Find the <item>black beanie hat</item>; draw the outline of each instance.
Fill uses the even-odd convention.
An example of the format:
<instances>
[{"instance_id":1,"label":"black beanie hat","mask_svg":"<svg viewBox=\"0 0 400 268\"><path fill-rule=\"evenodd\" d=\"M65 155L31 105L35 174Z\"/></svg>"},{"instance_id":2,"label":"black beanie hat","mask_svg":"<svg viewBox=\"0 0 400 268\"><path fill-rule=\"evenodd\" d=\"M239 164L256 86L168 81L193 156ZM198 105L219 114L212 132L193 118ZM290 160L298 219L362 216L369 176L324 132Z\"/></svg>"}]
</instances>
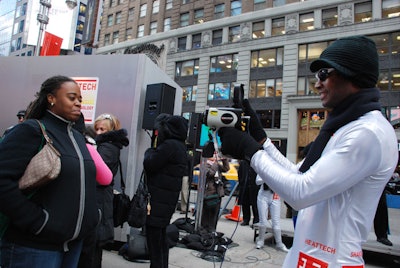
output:
<instances>
[{"instance_id":1,"label":"black beanie hat","mask_svg":"<svg viewBox=\"0 0 400 268\"><path fill-rule=\"evenodd\" d=\"M311 72L316 72L322 68L333 68L343 76L347 78L361 88L371 88L376 86L379 74L379 61L376 46L374 41L364 36L352 36L338 39L323 51L319 58L311 63L310 68Z\"/></svg>"}]
</instances>

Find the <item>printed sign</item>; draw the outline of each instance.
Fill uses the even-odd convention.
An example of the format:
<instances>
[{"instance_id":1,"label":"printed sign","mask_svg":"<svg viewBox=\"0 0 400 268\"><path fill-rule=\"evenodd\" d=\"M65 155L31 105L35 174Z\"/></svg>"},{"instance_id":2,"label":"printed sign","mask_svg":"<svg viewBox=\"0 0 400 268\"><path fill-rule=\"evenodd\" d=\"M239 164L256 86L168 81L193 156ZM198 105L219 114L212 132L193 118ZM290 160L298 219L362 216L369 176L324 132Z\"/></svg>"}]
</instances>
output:
<instances>
[{"instance_id":1,"label":"printed sign","mask_svg":"<svg viewBox=\"0 0 400 268\"><path fill-rule=\"evenodd\" d=\"M97 77L72 77L78 84L80 86L82 97L82 103L81 110L84 116L85 120L85 124L93 124L95 119L95 114L97 97L99 82L99 78Z\"/></svg>"}]
</instances>

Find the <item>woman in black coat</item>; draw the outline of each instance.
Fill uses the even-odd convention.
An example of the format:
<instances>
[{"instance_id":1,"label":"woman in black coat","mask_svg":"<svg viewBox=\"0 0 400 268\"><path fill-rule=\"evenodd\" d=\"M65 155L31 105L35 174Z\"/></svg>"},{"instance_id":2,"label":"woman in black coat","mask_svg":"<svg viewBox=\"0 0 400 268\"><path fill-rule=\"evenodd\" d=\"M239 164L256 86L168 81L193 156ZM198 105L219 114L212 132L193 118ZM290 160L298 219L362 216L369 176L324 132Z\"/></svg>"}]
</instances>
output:
<instances>
[{"instance_id":1,"label":"woman in black coat","mask_svg":"<svg viewBox=\"0 0 400 268\"><path fill-rule=\"evenodd\" d=\"M188 127L187 121L183 117L164 114L160 114L156 119L154 128L157 133L156 142L156 147L147 149L144 156L144 168L146 172L148 188L151 195L151 199L150 203L151 207L150 215L147 216L146 224L147 240L151 263L150 268L168 268L169 249L167 241L166 228L170 221L175 209L181 189L182 179L187 173L187 164L188 162L185 141L187 133Z\"/></svg>"}]
</instances>

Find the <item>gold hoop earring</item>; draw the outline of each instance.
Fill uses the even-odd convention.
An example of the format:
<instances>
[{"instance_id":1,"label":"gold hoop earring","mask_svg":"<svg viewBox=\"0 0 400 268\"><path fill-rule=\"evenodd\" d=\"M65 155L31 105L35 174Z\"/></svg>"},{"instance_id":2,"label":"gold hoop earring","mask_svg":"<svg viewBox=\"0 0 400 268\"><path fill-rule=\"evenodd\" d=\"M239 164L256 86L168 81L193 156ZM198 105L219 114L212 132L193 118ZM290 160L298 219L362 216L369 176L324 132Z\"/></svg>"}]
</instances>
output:
<instances>
[{"instance_id":1,"label":"gold hoop earring","mask_svg":"<svg viewBox=\"0 0 400 268\"><path fill-rule=\"evenodd\" d=\"M54 103L51 103L51 106L54 106Z\"/></svg>"}]
</instances>

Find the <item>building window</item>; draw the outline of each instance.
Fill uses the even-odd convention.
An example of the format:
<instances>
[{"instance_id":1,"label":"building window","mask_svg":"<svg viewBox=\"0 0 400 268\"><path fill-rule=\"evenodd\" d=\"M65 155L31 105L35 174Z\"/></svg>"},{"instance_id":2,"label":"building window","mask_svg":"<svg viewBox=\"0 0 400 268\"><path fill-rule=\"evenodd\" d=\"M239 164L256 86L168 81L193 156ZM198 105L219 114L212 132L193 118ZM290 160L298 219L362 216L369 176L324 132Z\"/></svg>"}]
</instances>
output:
<instances>
[{"instance_id":1,"label":"building window","mask_svg":"<svg viewBox=\"0 0 400 268\"><path fill-rule=\"evenodd\" d=\"M113 37L111 38L113 38L112 42L113 44L117 44L119 41L119 32L117 31L113 33Z\"/></svg>"},{"instance_id":2,"label":"building window","mask_svg":"<svg viewBox=\"0 0 400 268\"><path fill-rule=\"evenodd\" d=\"M286 1L284 0L273 0L273 7L275 7L282 6L286 4Z\"/></svg>"},{"instance_id":3,"label":"building window","mask_svg":"<svg viewBox=\"0 0 400 268\"><path fill-rule=\"evenodd\" d=\"M240 41L240 26L232 26L234 27L229 27L229 32L228 41L231 42L231 43Z\"/></svg>"},{"instance_id":4,"label":"building window","mask_svg":"<svg viewBox=\"0 0 400 268\"><path fill-rule=\"evenodd\" d=\"M150 25L150 34L154 34L157 33L157 22L155 21L156 22L151 22Z\"/></svg>"},{"instance_id":5,"label":"building window","mask_svg":"<svg viewBox=\"0 0 400 268\"><path fill-rule=\"evenodd\" d=\"M266 0L254 0L254 11L265 9L267 7L266 2Z\"/></svg>"},{"instance_id":6,"label":"building window","mask_svg":"<svg viewBox=\"0 0 400 268\"><path fill-rule=\"evenodd\" d=\"M202 48L201 47L201 34L194 34L196 35L192 35L192 49Z\"/></svg>"},{"instance_id":7,"label":"building window","mask_svg":"<svg viewBox=\"0 0 400 268\"><path fill-rule=\"evenodd\" d=\"M231 4L231 16L233 16L240 15L242 12L242 2L240 1L232 1Z\"/></svg>"},{"instance_id":8,"label":"building window","mask_svg":"<svg viewBox=\"0 0 400 268\"><path fill-rule=\"evenodd\" d=\"M16 50L20 50L21 48L22 43L22 39L20 36L17 40L17 43Z\"/></svg>"},{"instance_id":9,"label":"building window","mask_svg":"<svg viewBox=\"0 0 400 268\"><path fill-rule=\"evenodd\" d=\"M225 4L219 4L215 6L214 11L214 19L219 19L224 17Z\"/></svg>"},{"instance_id":10,"label":"building window","mask_svg":"<svg viewBox=\"0 0 400 268\"><path fill-rule=\"evenodd\" d=\"M251 68L258 68L271 67L279 65L283 65L283 47L278 48L270 49L254 51L251 54Z\"/></svg>"},{"instance_id":11,"label":"building window","mask_svg":"<svg viewBox=\"0 0 400 268\"><path fill-rule=\"evenodd\" d=\"M190 0L182 0L182 4L185 4L190 3Z\"/></svg>"},{"instance_id":12,"label":"building window","mask_svg":"<svg viewBox=\"0 0 400 268\"><path fill-rule=\"evenodd\" d=\"M110 45L110 34L106 34L105 37L104 42L104 46L106 46Z\"/></svg>"},{"instance_id":13,"label":"building window","mask_svg":"<svg viewBox=\"0 0 400 268\"><path fill-rule=\"evenodd\" d=\"M153 0L152 13L155 14L159 12L159 8L160 4L159 0L155 0L154 2Z\"/></svg>"},{"instance_id":14,"label":"building window","mask_svg":"<svg viewBox=\"0 0 400 268\"><path fill-rule=\"evenodd\" d=\"M208 96L208 100L229 100L233 94L234 83L227 82L225 83L215 83L209 84Z\"/></svg>"},{"instance_id":15,"label":"building window","mask_svg":"<svg viewBox=\"0 0 400 268\"><path fill-rule=\"evenodd\" d=\"M144 25L139 25L138 28L137 37L143 37L144 35Z\"/></svg>"},{"instance_id":16,"label":"building window","mask_svg":"<svg viewBox=\"0 0 400 268\"><path fill-rule=\"evenodd\" d=\"M261 98L270 97L281 96L282 94L282 78L272 78L274 79L258 80L254 80L250 81L249 96L249 98Z\"/></svg>"},{"instance_id":17,"label":"building window","mask_svg":"<svg viewBox=\"0 0 400 268\"><path fill-rule=\"evenodd\" d=\"M261 22L257 22L253 23L252 30L252 38L254 39L263 38L265 35L265 31L264 29L265 25L264 21L259 21Z\"/></svg>"},{"instance_id":18,"label":"building window","mask_svg":"<svg viewBox=\"0 0 400 268\"><path fill-rule=\"evenodd\" d=\"M322 10L322 27L325 28L333 27L337 26L337 22L338 18L337 8L336 7L334 8Z\"/></svg>"},{"instance_id":19,"label":"building window","mask_svg":"<svg viewBox=\"0 0 400 268\"><path fill-rule=\"evenodd\" d=\"M133 29L132 28L128 28L126 31L126 39L124 40L129 40L133 38Z\"/></svg>"},{"instance_id":20,"label":"building window","mask_svg":"<svg viewBox=\"0 0 400 268\"><path fill-rule=\"evenodd\" d=\"M354 21L355 23L366 22L370 21L372 18L372 5L371 1L367 1L369 2L357 3L354 6L355 13L354 17Z\"/></svg>"},{"instance_id":21,"label":"building window","mask_svg":"<svg viewBox=\"0 0 400 268\"><path fill-rule=\"evenodd\" d=\"M121 19L122 15L121 12L117 12L116 15L115 20L115 24L120 24L121 23Z\"/></svg>"},{"instance_id":22,"label":"building window","mask_svg":"<svg viewBox=\"0 0 400 268\"><path fill-rule=\"evenodd\" d=\"M217 45L222 44L222 42L223 30L221 29L217 29L219 30L214 30L212 34L212 45Z\"/></svg>"},{"instance_id":23,"label":"building window","mask_svg":"<svg viewBox=\"0 0 400 268\"><path fill-rule=\"evenodd\" d=\"M229 54L225 55L222 55L214 57L211 57L210 61L211 63L210 73L226 72L228 71L237 70L238 60L238 54Z\"/></svg>"},{"instance_id":24,"label":"building window","mask_svg":"<svg viewBox=\"0 0 400 268\"><path fill-rule=\"evenodd\" d=\"M164 21L164 32L167 31L169 31L171 28L171 18L169 17L167 18L165 18Z\"/></svg>"},{"instance_id":25,"label":"building window","mask_svg":"<svg viewBox=\"0 0 400 268\"><path fill-rule=\"evenodd\" d=\"M107 26L109 27L113 25L113 15L109 15L107 18Z\"/></svg>"},{"instance_id":26,"label":"building window","mask_svg":"<svg viewBox=\"0 0 400 268\"><path fill-rule=\"evenodd\" d=\"M196 96L198 87L197 85L194 85L190 86L182 87L183 92L182 99L183 102L196 101Z\"/></svg>"},{"instance_id":27,"label":"building window","mask_svg":"<svg viewBox=\"0 0 400 268\"><path fill-rule=\"evenodd\" d=\"M317 43L314 43L299 45L299 63L303 63L307 62L310 63L314 60L318 58L319 58L320 54L328 47L329 43L330 42L321 42Z\"/></svg>"},{"instance_id":28,"label":"building window","mask_svg":"<svg viewBox=\"0 0 400 268\"><path fill-rule=\"evenodd\" d=\"M317 80L314 75L309 75L311 76L298 77L298 84L297 91L297 95L317 95L318 93L317 89L315 88L315 84L317 81Z\"/></svg>"},{"instance_id":29,"label":"building window","mask_svg":"<svg viewBox=\"0 0 400 268\"><path fill-rule=\"evenodd\" d=\"M203 9L199 9L194 11L194 24L200 24L204 22L204 11Z\"/></svg>"},{"instance_id":30,"label":"building window","mask_svg":"<svg viewBox=\"0 0 400 268\"><path fill-rule=\"evenodd\" d=\"M180 20L180 26L183 27L188 26L189 24L189 13L183 13L182 15L181 13Z\"/></svg>"},{"instance_id":31,"label":"building window","mask_svg":"<svg viewBox=\"0 0 400 268\"><path fill-rule=\"evenodd\" d=\"M166 10L172 9L173 5L173 0L166 0Z\"/></svg>"},{"instance_id":32,"label":"building window","mask_svg":"<svg viewBox=\"0 0 400 268\"><path fill-rule=\"evenodd\" d=\"M313 30L314 28L314 14L312 11L311 13L301 14L300 13L299 19L300 23L299 24L299 29L302 33L302 31L306 31Z\"/></svg>"},{"instance_id":33,"label":"building window","mask_svg":"<svg viewBox=\"0 0 400 268\"><path fill-rule=\"evenodd\" d=\"M199 59L195 59L193 60L189 60L180 62L176 62L176 69L175 76L178 77L182 77L189 76L198 75L199 67Z\"/></svg>"},{"instance_id":34,"label":"building window","mask_svg":"<svg viewBox=\"0 0 400 268\"><path fill-rule=\"evenodd\" d=\"M135 9L134 8L130 8L128 11L128 21L133 21L134 19L134 13Z\"/></svg>"},{"instance_id":35,"label":"building window","mask_svg":"<svg viewBox=\"0 0 400 268\"><path fill-rule=\"evenodd\" d=\"M388 18L399 17L400 15L400 2L397 0L382 0L382 18Z\"/></svg>"},{"instance_id":36,"label":"building window","mask_svg":"<svg viewBox=\"0 0 400 268\"><path fill-rule=\"evenodd\" d=\"M272 19L272 33L271 31L272 36L284 35L285 33L285 18L284 17L280 18Z\"/></svg>"},{"instance_id":37,"label":"building window","mask_svg":"<svg viewBox=\"0 0 400 268\"><path fill-rule=\"evenodd\" d=\"M178 40L178 51L182 51L186 50L187 39L186 35L185 37L179 37Z\"/></svg>"},{"instance_id":38,"label":"building window","mask_svg":"<svg viewBox=\"0 0 400 268\"><path fill-rule=\"evenodd\" d=\"M140 6L140 17L144 17L146 16L147 8L147 4L144 4Z\"/></svg>"}]
</instances>

